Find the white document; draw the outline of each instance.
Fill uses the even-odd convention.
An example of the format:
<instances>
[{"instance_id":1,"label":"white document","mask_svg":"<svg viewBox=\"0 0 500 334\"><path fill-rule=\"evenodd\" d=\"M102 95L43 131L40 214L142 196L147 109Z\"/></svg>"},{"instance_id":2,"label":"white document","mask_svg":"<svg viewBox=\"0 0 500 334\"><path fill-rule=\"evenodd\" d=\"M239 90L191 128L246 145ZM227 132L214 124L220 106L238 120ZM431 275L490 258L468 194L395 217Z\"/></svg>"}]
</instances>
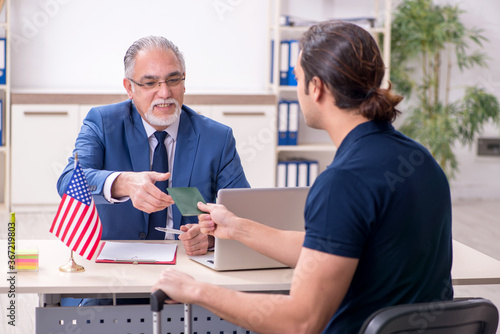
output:
<instances>
[{"instance_id":1,"label":"white document","mask_svg":"<svg viewBox=\"0 0 500 334\"><path fill-rule=\"evenodd\" d=\"M169 243L170 244L160 243L122 242L106 241L102 250L96 260L96 261L103 260L119 262L171 262L175 259L177 244Z\"/></svg>"}]
</instances>

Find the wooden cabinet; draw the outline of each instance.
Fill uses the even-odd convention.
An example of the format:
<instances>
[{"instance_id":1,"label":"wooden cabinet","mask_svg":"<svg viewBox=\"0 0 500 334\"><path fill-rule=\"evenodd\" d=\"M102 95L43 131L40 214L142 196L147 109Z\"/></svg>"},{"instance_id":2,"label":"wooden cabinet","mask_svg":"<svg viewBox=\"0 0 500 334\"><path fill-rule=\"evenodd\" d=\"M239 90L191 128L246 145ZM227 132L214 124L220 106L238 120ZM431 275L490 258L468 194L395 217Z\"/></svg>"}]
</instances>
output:
<instances>
[{"instance_id":1,"label":"wooden cabinet","mask_svg":"<svg viewBox=\"0 0 500 334\"><path fill-rule=\"evenodd\" d=\"M18 210L20 205L56 205L61 201L56 189L56 182L67 162L67 158L71 155L79 128L79 110L77 105L13 105L12 112L12 141L11 145L12 151L12 189L11 194L12 208Z\"/></svg>"},{"instance_id":2,"label":"wooden cabinet","mask_svg":"<svg viewBox=\"0 0 500 334\"><path fill-rule=\"evenodd\" d=\"M190 105L188 106L200 114L208 117L232 128L236 143L236 147L241 159L242 164L248 181L253 188L259 188L274 187L275 183L276 149L276 119L275 106L271 104L267 105Z\"/></svg>"},{"instance_id":3,"label":"wooden cabinet","mask_svg":"<svg viewBox=\"0 0 500 334\"><path fill-rule=\"evenodd\" d=\"M236 145L248 181L253 188L259 188L274 187L275 183L275 175L276 157L275 153L276 145L276 121L275 106L271 105L270 106L216 105L211 107L210 117L215 120L227 125L231 127L236 141Z\"/></svg>"}]
</instances>

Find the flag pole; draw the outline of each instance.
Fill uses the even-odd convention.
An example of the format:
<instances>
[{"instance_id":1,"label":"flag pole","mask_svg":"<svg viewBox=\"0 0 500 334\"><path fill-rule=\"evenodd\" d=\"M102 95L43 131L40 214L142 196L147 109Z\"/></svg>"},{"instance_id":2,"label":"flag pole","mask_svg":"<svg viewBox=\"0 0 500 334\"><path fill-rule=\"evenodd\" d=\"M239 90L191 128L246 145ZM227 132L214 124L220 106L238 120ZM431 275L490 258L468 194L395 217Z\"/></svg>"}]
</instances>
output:
<instances>
[{"instance_id":1,"label":"flag pole","mask_svg":"<svg viewBox=\"0 0 500 334\"><path fill-rule=\"evenodd\" d=\"M71 255L69 260L66 264L59 267L60 272L84 272L85 270L84 266L79 265L74 261L73 254L73 250L71 250ZM78 155L76 151L75 153L75 168L74 166L75 170L78 162Z\"/></svg>"},{"instance_id":2,"label":"flag pole","mask_svg":"<svg viewBox=\"0 0 500 334\"><path fill-rule=\"evenodd\" d=\"M85 268L83 266L79 265L74 261L73 256L73 250L71 250L71 256L69 260L66 264L59 267L59 270L62 272L81 272L85 271Z\"/></svg>"}]
</instances>

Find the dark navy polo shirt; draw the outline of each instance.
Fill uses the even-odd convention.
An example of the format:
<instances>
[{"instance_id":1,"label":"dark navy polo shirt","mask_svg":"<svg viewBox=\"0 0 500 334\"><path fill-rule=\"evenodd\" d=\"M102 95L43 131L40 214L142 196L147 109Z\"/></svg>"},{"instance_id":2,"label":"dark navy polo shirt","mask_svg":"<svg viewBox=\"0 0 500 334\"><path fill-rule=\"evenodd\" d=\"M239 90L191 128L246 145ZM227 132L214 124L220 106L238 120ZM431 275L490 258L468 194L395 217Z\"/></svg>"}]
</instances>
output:
<instances>
[{"instance_id":1,"label":"dark navy polo shirt","mask_svg":"<svg viewBox=\"0 0 500 334\"><path fill-rule=\"evenodd\" d=\"M363 322L371 313L383 307L400 304L452 299L453 293L450 274L452 261L451 210L450 190L446 176L428 151L421 145L395 130L390 123L371 121L359 125L348 134L339 147L332 163L314 182L307 199L305 212L306 232L304 247L341 256L359 259L359 264L344 300L326 328L325 333L357 333Z\"/></svg>"}]
</instances>

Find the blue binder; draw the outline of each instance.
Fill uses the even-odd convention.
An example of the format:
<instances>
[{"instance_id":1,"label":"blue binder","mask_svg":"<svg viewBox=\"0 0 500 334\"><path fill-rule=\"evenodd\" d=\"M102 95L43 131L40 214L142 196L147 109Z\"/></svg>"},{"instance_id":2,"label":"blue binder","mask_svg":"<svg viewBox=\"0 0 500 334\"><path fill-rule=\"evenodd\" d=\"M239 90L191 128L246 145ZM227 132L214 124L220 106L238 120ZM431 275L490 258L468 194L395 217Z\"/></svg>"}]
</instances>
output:
<instances>
[{"instance_id":1,"label":"blue binder","mask_svg":"<svg viewBox=\"0 0 500 334\"><path fill-rule=\"evenodd\" d=\"M289 187L297 187L298 183L298 165L297 161L293 160L294 161L287 161L287 174L286 181L287 179L286 186Z\"/></svg>"},{"instance_id":2,"label":"blue binder","mask_svg":"<svg viewBox=\"0 0 500 334\"><path fill-rule=\"evenodd\" d=\"M280 46L280 62L279 67L280 65L280 85L288 85L288 75L290 60L290 45L289 41L285 40L282 40Z\"/></svg>"},{"instance_id":3,"label":"blue binder","mask_svg":"<svg viewBox=\"0 0 500 334\"><path fill-rule=\"evenodd\" d=\"M300 160L302 161L297 161L297 171L298 169L297 186L300 187L304 187L309 186L309 167L310 161L308 160Z\"/></svg>"},{"instance_id":4,"label":"blue binder","mask_svg":"<svg viewBox=\"0 0 500 334\"><path fill-rule=\"evenodd\" d=\"M3 100L0 100L0 146L4 146L5 145L3 135L3 131L4 115L3 104Z\"/></svg>"},{"instance_id":5,"label":"blue binder","mask_svg":"<svg viewBox=\"0 0 500 334\"><path fill-rule=\"evenodd\" d=\"M298 130L299 122L299 105L298 101L289 101L288 106L288 128L287 145L297 145Z\"/></svg>"},{"instance_id":6,"label":"blue binder","mask_svg":"<svg viewBox=\"0 0 500 334\"><path fill-rule=\"evenodd\" d=\"M270 81L271 85L273 83L274 67L274 40L271 40L271 46L270 50L271 54L270 69Z\"/></svg>"},{"instance_id":7,"label":"blue binder","mask_svg":"<svg viewBox=\"0 0 500 334\"><path fill-rule=\"evenodd\" d=\"M312 186L315 180L319 173L319 165L318 161L312 160L313 161L309 161L308 176L308 185L311 186Z\"/></svg>"},{"instance_id":8,"label":"blue binder","mask_svg":"<svg viewBox=\"0 0 500 334\"><path fill-rule=\"evenodd\" d=\"M297 62L300 51L299 47L299 43L298 40L290 40L289 43L290 43L289 50L290 55L289 58L288 82L289 87L290 86L297 86L297 82L295 78L295 76L293 72Z\"/></svg>"},{"instance_id":9,"label":"blue binder","mask_svg":"<svg viewBox=\"0 0 500 334\"><path fill-rule=\"evenodd\" d=\"M277 118L278 124L278 145L287 145L288 133L288 102L284 100L280 100L278 104L278 120Z\"/></svg>"},{"instance_id":10,"label":"blue binder","mask_svg":"<svg viewBox=\"0 0 500 334\"><path fill-rule=\"evenodd\" d=\"M278 187L286 187L287 183L287 162L285 161L278 161L276 183L277 188Z\"/></svg>"},{"instance_id":11,"label":"blue binder","mask_svg":"<svg viewBox=\"0 0 500 334\"><path fill-rule=\"evenodd\" d=\"M0 84L6 84L6 38L0 38Z\"/></svg>"}]
</instances>

